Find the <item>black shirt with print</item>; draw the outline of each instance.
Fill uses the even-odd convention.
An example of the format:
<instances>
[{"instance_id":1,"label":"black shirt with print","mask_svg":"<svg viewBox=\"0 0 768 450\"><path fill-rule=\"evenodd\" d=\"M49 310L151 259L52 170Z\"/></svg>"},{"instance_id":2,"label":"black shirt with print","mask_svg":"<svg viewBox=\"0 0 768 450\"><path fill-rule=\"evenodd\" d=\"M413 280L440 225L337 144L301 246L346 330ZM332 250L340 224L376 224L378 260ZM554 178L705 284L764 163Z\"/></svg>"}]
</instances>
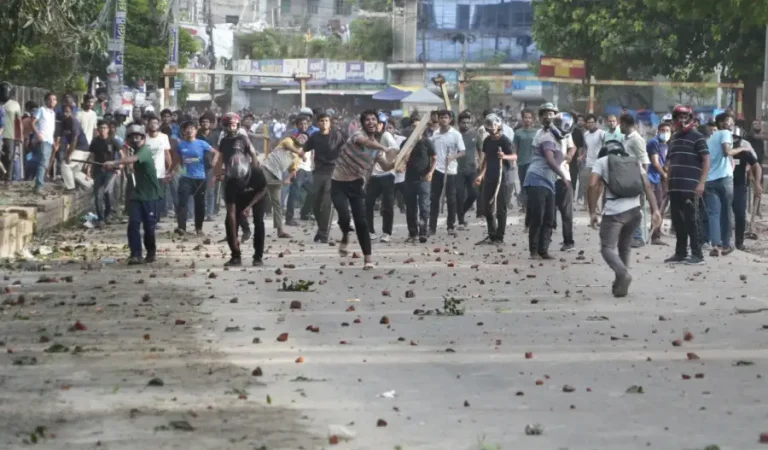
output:
<instances>
[{"instance_id":1,"label":"black shirt with print","mask_svg":"<svg viewBox=\"0 0 768 450\"><path fill-rule=\"evenodd\" d=\"M119 143L115 139L111 138L104 139L100 135L93 138L88 150L92 156L92 161L99 163L115 160L115 154L121 147Z\"/></svg>"}]
</instances>

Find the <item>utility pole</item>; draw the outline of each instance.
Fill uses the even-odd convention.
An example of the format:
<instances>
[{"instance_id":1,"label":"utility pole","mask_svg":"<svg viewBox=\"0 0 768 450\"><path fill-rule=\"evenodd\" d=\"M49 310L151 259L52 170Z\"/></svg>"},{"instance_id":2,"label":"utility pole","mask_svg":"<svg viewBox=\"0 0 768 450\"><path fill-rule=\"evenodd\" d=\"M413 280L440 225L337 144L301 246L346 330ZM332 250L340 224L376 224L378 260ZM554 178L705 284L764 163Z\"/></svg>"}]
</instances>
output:
<instances>
[{"instance_id":1,"label":"utility pole","mask_svg":"<svg viewBox=\"0 0 768 450\"><path fill-rule=\"evenodd\" d=\"M768 25L766 25L765 47L764 64L764 78L762 88L762 101L761 108L762 118L761 116L762 124L762 130L768 130Z\"/></svg>"},{"instance_id":2,"label":"utility pole","mask_svg":"<svg viewBox=\"0 0 768 450\"><path fill-rule=\"evenodd\" d=\"M112 109L122 104L122 92L124 68L123 63L123 57L127 17L127 0L115 0L115 15L112 38L108 40L108 49L111 54L111 63L108 68L108 74L107 81L109 102Z\"/></svg>"},{"instance_id":3,"label":"utility pole","mask_svg":"<svg viewBox=\"0 0 768 450\"><path fill-rule=\"evenodd\" d=\"M179 47L178 43L179 35L179 0L172 0L171 9L172 18L173 22L169 30L168 62L167 66L169 67L178 68L179 56ZM164 81L165 81L164 86L165 93L164 98L164 107L177 106L178 104L178 93L175 89L175 85L171 86L170 81L170 77L165 76ZM171 99L173 99L173 105L171 105ZM170 95L173 89L173 96Z\"/></svg>"},{"instance_id":4,"label":"utility pole","mask_svg":"<svg viewBox=\"0 0 768 450\"><path fill-rule=\"evenodd\" d=\"M424 7L424 0L419 0L419 14L418 23L420 23L422 28L422 50L423 72L423 86L428 86L427 57L426 35L427 23Z\"/></svg>"},{"instance_id":5,"label":"utility pole","mask_svg":"<svg viewBox=\"0 0 768 450\"><path fill-rule=\"evenodd\" d=\"M216 58L214 49L213 30L214 29L212 11L212 0L206 0L206 18L207 26L206 28L209 40L208 56L209 62L209 68L212 70L216 70ZM210 79L210 94L212 107L215 102L216 75L212 75Z\"/></svg>"}]
</instances>

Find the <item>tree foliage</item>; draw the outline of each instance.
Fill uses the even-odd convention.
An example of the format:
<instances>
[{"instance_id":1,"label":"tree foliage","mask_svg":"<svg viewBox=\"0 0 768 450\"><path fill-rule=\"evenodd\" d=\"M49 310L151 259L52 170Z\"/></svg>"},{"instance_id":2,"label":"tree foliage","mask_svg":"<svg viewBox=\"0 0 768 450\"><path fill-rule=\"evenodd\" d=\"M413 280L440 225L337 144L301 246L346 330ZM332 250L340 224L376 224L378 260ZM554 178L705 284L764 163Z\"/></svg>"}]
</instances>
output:
<instances>
[{"instance_id":1,"label":"tree foliage","mask_svg":"<svg viewBox=\"0 0 768 450\"><path fill-rule=\"evenodd\" d=\"M42 87L56 91L85 91L85 78L90 75L105 77L109 59L106 49L107 36L112 31L113 5L105 11L106 0L4 0L0 4L0 78L22 85ZM124 60L126 82L132 83L139 78L158 83L167 59L168 38L163 20L164 5L162 1L148 0L129 0L128 5L128 14ZM198 48L190 34L182 30L179 37L180 61L183 65Z\"/></svg>"},{"instance_id":2,"label":"tree foliage","mask_svg":"<svg viewBox=\"0 0 768 450\"><path fill-rule=\"evenodd\" d=\"M680 80L698 81L710 74L719 63L727 78L747 80L761 74L765 24L768 17L768 3L747 3L737 0L682 0L682 3L657 0L636 1L632 0L542 0L535 2L534 37L539 50L550 56L587 60L588 75L606 79L614 78L623 79L633 78L646 79L654 75L664 75Z\"/></svg>"},{"instance_id":3,"label":"tree foliage","mask_svg":"<svg viewBox=\"0 0 768 450\"><path fill-rule=\"evenodd\" d=\"M350 23L350 40L346 43L335 37L318 38L307 40L304 35L270 30L252 33L239 37L239 44L252 59L257 60L263 59L324 58L339 60L385 61L391 58L393 47L393 37L390 23L385 19L356 19Z\"/></svg>"}]
</instances>

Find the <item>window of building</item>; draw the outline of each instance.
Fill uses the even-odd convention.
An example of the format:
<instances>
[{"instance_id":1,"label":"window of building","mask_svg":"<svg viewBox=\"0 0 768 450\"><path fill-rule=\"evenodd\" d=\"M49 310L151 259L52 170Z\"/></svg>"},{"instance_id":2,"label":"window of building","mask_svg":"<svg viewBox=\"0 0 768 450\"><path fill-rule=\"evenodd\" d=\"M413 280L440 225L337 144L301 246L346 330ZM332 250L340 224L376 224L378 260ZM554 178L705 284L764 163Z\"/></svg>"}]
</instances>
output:
<instances>
[{"instance_id":1,"label":"window of building","mask_svg":"<svg viewBox=\"0 0 768 450\"><path fill-rule=\"evenodd\" d=\"M456 29L462 30L466 30L470 28L470 5L457 4L456 7Z\"/></svg>"},{"instance_id":2,"label":"window of building","mask_svg":"<svg viewBox=\"0 0 768 450\"><path fill-rule=\"evenodd\" d=\"M420 4L418 23L418 29L433 29L437 28L436 16L434 7L434 3L431 1L423 0Z\"/></svg>"},{"instance_id":3,"label":"window of building","mask_svg":"<svg viewBox=\"0 0 768 450\"><path fill-rule=\"evenodd\" d=\"M307 12L310 14L318 14L319 10L319 0L307 0Z\"/></svg>"},{"instance_id":4,"label":"window of building","mask_svg":"<svg viewBox=\"0 0 768 450\"><path fill-rule=\"evenodd\" d=\"M234 25L238 24L239 20L239 16L235 15L226 15L225 18L225 23L236 24Z\"/></svg>"},{"instance_id":5,"label":"window of building","mask_svg":"<svg viewBox=\"0 0 768 450\"><path fill-rule=\"evenodd\" d=\"M351 15L351 3L347 0L334 0L334 15L341 15L346 16Z\"/></svg>"},{"instance_id":6,"label":"window of building","mask_svg":"<svg viewBox=\"0 0 768 450\"><path fill-rule=\"evenodd\" d=\"M280 3L280 8L281 14L290 14L291 10L291 1L289 0L281 0Z\"/></svg>"}]
</instances>

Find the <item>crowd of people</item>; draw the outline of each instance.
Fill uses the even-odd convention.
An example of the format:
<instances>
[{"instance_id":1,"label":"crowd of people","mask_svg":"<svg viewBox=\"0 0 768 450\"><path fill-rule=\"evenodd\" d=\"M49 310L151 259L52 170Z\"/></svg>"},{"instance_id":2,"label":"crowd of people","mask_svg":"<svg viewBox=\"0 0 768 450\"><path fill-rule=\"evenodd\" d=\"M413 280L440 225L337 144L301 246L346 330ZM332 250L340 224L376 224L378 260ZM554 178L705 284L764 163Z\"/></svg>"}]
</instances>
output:
<instances>
[{"instance_id":1,"label":"crowd of people","mask_svg":"<svg viewBox=\"0 0 768 450\"><path fill-rule=\"evenodd\" d=\"M78 108L67 94L60 105L53 93L46 94L44 104L25 103L23 111L10 97L7 84L0 84L0 94L6 98L0 115L6 183L13 179L14 151L25 148L25 171L39 191L50 177L60 176L66 189L93 188L97 227L108 226L121 206L128 218L129 265L155 261L155 226L163 217L176 215L176 234L186 234L190 218L198 235L203 233L203 222L214 220L223 201L226 239L232 253L227 266L242 265L241 243L253 237L255 267L263 264L266 214L271 215L276 239L290 239L289 228L315 217L315 242L336 245L341 256L349 252L349 233L356 233L367 271L374 268L372 242L391 243L396 208L407 217L406 243L425 243L438 232L438 220L445 206L447 236L455 236L467 227L470 213L485 219L487 234L477 245L504 245L508 210L518 208L523 215L531 260L551 260L551 241L560 215L561 251L574 250L574 211L580 204L589 211L591 226L600 227L601 254L615 273L613 295L626 296L632 279L629 270L630 250L647 244L666 245L659 225L668 205L677 245L667 263L703 264L705 251L715 257L743 248L750 181L757 199L762 193L762 164L767 138L756 121L748 134L730 112L719 114L712 123L699 125L689 107L677 106L656 128L653 137L640 135L634 115L604 116L602 130L596 115L572 115L547 102L536 111L525 109L510 123L512 113L487 110L480 115L439 109L423 119L417 111L399 120L382 111L367 110L348 122L331 110L301 108L286 118L242 112L217 115L213 110L191 115L176 111L118 107L109 112L103 96L85 96ZM342 235L337 243L331 237L334 214ZM378 234L375 214L382 216Z\"/></svg>"}]
</instances>

